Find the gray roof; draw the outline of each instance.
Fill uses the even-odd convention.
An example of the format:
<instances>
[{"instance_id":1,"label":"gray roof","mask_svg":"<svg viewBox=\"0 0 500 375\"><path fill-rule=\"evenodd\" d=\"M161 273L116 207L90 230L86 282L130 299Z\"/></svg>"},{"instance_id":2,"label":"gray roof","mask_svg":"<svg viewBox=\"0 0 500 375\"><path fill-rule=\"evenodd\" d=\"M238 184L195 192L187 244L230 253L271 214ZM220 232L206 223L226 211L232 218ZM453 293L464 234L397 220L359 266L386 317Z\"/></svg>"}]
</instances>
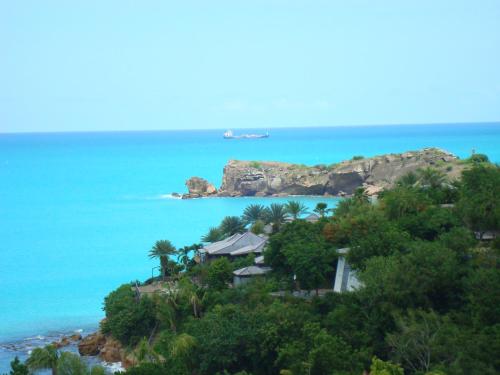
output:
<instances>
[{"instance_id":1,"label":"gray roof","mask_svg":"<svg viewBox=\"0 0 500 375\"><path fill-rule=\"evenodd\" d=\"M236 276L254 276L263 275L268 272L272 270L270 269L272 268L266 267L249 266L234 271L233 274Z\"/></svg>"},{"instance_id":2,"label":"gray roof","mask_svg":"<svg viewBox=\"0 0 500 375\"><path fill-rule=\"evenodd\" d=\"M320 216L314 213L312 213L310 214L303 219L309 222L315 222L319 220L320 218Z\"/></svg>"},{"instance_id":3,"label":"gray roof","mask_svg":"<svg viewBox=\"0 0 500 375\"><path fill-rule=\"evenodd\" d=\"M350 248L346 248L348 247L345 248L337 249L337 253L340 254L347 254L349 252Z\"/></svg>"},{"instance_id":4,"label":"gray roof","mask_svg":"<svg viewBox=\"0 0 500 375\"><path fill-rule=\"evenodd\" d=\"M213 255L242 255L254 252L261 253L266 241L266 239L256 235L251 232L246 232L241 234L235 234L223 240L205 246L201 251Z\"/></svg>"},{"instance_id":5,"label":"gray roof","mask_svg":"<svg viewBox=\"0 0 500 375\"><path fill-rule=\"evenodd\" d=\"M264 257L262 254L261 256L257 256L254 260L254 262L257 266L258 265L264 264Z\"/></svg>"}]
</instances>

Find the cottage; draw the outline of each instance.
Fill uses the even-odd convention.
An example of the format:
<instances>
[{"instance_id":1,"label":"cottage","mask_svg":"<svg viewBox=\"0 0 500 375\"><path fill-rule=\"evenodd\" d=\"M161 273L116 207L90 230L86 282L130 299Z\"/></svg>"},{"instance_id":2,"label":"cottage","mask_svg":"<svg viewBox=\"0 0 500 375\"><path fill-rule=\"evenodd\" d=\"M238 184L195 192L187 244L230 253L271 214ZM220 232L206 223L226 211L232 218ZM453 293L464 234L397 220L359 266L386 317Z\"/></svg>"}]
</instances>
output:
<instances>
[{"instance_id":1,"label":"cottage","mask_svg":"<svg viewBox=\"0 0 500 375\"><path fill-rule=\"evenodd\" d=\"M242 285L249 282L253 278L263 276L267 273L271 271L270 267L249 266L233 271L233 285L235 286Z\"/></svg>"},{"instance_id":2,"label":"cottage","mask_svg":"<svg viewBox=\"0 0 500 375\"><path fill-rule=\"evenodd\" d=\"M215 242L205 246L199 251L203 261L211 260L212 259L223 256L230 257L245 256L252 253L259 255L261 254L267 241L266 238L256 235L251 232L246 232L241 234L239 233L233 235L221 241Z\"/></svg>"},{"instance_id":3,"label":"cottage","mask_svg":"<svg viewBox=\"0 0 500 375\"><path fill-rule=\"evenodd\" d=\"M337 266L336 274L334 284L334 291L339 293L347 291L352 291L357 289L361 287L362 285L356 276L356 271L352 270L349 264L347 263L345 255L349 252L349 248L343 248L337 250L339 256Z\"/></svg>"}]
</instances>

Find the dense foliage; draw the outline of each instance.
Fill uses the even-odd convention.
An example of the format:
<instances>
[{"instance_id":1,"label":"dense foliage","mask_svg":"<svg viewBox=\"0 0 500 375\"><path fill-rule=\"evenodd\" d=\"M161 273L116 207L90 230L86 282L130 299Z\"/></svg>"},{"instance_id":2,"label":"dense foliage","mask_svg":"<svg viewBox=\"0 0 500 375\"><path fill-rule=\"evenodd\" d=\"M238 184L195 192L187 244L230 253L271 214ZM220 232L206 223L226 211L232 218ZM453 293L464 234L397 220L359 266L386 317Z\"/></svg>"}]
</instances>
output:
<instances>
[{"instance_id":1,"label":"dense foliage","mask_svg":"<svg viewBox=\"0 0 500 375\"><path fill-rule=\"evenodd\" d=\"M315 210L322 217L316 224L297 219L287 224L280 217L286 213L286 206L269 209L254 205L245 211L243 222L250 226L263 221L274 223L269 215L264 220L264 213L273 211L278 231L271 235L265 254L265 262L274 269L270 276L236 288L228 288L232 270L253 259L232 263L225 258L189 268L180 278L177 292L169 297L175 313L175 329L163 323L149 349L163 360L150 360L126 372L130 374L360 374L365 370L375 374L497 374L500 370L500 298L499 241L482 241L483 233L499 231L500 169L496 166L482 162L472 164L459 183L450 184L440 174L428 169L402 178L394 189L385 191L374 204L360 190L351 198L342 201L330 217L326 205L318 205ZM159 304L145 298L135 302L131 288L123 286L106 298L107 328L126 345L133 345L140 336L149 337L156 319L161 321ZM289 291L296 289L311 290L332 287L338 255L336 249L349 247L348 260L362 281L362 287L355 291L318 297L313 293L294 297ZM304 212L303 208L291 204L291 212Z\"/></svg>"},{"instance_id":2,"label":"dense foliage","mask_svg":"<svg viewBox=\"0 0 500 375\"><path fill-rule=\"evenodd\" d=\"M360 189L353 197L341 201L331 217L326 205L320 204L314 209L321 218L315 224L299 219L287 223L286 216L300 217L305 208L294 204L268 208L253 206L244 211L243 218L227 217L220 226L211 230L210 239L219 238L266 223L272 223L274 231L265 250L265 263L274 269L268 276L238 287L230 287L233 269L254 263L253 256L234 261L223 258L199 265L186 259L183 272L176 274L176 286L153 298L146 296L138 297L130 285L123 285L105 299L106 320L101 328L118 339L136 355L138 365L126 371L126 375L195 374L298 375L359 374L369 370L371 375L455 374L460 375L491 375L500 373L500 263L500 240L488 240L484 234L498 232L500 224L500 169L482 158L469 163L460 182L451 183L434 170L423 170L403 177L392 190L384 191L374 203ZM359 289L349 292L317 295L308 291L332 288L339 248L349 248L347 258L363 284Z\"/></svg>"}]
</instances>

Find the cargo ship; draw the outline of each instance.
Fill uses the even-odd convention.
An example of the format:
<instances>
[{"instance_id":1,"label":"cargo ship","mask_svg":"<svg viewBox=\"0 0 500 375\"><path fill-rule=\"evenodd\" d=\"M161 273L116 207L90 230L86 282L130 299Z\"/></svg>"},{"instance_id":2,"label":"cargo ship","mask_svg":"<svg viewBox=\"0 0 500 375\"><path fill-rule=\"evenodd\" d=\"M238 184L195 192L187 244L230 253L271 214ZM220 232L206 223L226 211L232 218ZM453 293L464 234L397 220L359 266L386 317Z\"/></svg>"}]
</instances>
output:
<instances>
[{"instance_id":1,"label":"cargo ship","mask_svg":"<svg viewBox=\"0 0 500 375\"><path fill-rule=\"evenodd\" d=\"M227 130L223 135L224 140L225 139L252 139L267 138L269 137L269 133L261 134L248 134L234 135L232 131L233 130Z\"/></svg>"}]
</instances>

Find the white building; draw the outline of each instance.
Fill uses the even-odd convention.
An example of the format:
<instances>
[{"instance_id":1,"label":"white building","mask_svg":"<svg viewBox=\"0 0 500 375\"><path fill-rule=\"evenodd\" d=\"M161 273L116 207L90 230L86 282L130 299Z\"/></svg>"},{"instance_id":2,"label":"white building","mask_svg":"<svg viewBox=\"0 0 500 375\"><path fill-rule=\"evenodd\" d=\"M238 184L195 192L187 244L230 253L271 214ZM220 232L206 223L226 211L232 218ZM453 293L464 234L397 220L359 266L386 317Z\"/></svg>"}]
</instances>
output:
<instances>
[{"instance_id":1,"label":"white building","mask_svg":"<svg viewBox=\"0 0 500 375\"><path fill-rule=\"evenodd\" d=\"M352 270L349 264L347 263L345 255L349 252L349 248L343 248L337 250L339 255L334 285L334 291L339 293L349 291L353 291L360 288L362 285L356 276L356 271Z\"/></svg>"}]
</instances>

